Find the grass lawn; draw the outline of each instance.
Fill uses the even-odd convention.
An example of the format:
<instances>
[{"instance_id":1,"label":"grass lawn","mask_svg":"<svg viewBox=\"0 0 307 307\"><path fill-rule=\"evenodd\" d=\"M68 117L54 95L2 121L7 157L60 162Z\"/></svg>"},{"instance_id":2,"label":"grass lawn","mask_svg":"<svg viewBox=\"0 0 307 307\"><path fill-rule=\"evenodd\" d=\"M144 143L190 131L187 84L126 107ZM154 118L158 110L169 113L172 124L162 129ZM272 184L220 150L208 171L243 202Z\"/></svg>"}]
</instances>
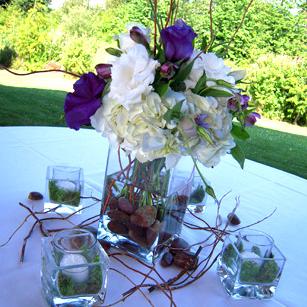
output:
<instances>
[{"instance_id":1,"label":"grass lawn","mask_svg":"<svg viewBox=\"0 0 307 307\"><path fill-rule=\"evenodd\" d=\"M39 89L11 87L0 85L0 126L17 126L21 125L52 126L65 126L63 114L63 104L66 93L62 91ZM307 137L277 131L259 127L254 127L249 129L251 138L245 142L240 142L246 154L247 158L302 177L307 179L307 161L306 157L307 145Z\"/></svg>"}]
</instances>

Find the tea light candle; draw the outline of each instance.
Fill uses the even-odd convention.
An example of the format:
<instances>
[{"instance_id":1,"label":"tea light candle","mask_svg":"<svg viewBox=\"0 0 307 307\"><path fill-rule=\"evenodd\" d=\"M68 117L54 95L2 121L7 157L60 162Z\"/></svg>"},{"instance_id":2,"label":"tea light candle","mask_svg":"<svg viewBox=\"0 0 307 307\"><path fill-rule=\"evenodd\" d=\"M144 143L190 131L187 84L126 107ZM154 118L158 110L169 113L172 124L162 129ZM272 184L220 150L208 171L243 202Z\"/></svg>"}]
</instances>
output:
<instances>
[{"instance_id":1,"label":"tea light candle","mask_svg":"<svg viewBox=\"0 0 307 307\"><path fill-rule=\"evenodd\" d=\"M89 273L88 267L83 266L81 267L77 267L63 270L63 274L71 278L75 281L79 283L84 282L88 279ZM61 267L66 266L74 266L86 264L88 263L85 257L81 255L77 254L65 254L61 260L60 265Z\"/></svg>"},{"instance_id":2,"label":"tea light candle","mask_svg":"<svg viewBox=\"0 0 307 307\"><path fill-rule=\"evenodd\" d=\"M76 185L72 182L67 180L56 181L56 186L61 189L69 191L75 191L76 189Z\"/></svg>"}]
</instances>

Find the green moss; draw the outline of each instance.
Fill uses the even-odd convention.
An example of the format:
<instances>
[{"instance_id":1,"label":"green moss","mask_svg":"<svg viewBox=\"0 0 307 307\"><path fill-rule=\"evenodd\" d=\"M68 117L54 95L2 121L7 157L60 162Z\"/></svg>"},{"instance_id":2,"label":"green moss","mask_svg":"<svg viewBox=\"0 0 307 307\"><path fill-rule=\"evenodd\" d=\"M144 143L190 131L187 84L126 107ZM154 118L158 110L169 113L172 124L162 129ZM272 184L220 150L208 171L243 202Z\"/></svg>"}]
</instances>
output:
<instances>
[{"instance_id":1,"label":"green moss","mask_svg":"<svg viewBox=\"0 0 307 307\"><path fill-rule=\"evenodd\" d=\"M229 268L232 264L234 260L235 261L237 253L235 250L235 249L232 244L229 244L224 250L222 258L223 263L225 263Z\"/></svg>"},{"instance_id":2,"label":"green moss","mask_svg":"<svg viewBox=\"0 0 307 307\"><path fill-rule=\"evenodd\" d=\"M89 277L87 281L79 283L74 281L73 279L65 275L61 272L59 272L58 277L58 285L59 291L62 296L74 296L84 294L97 294L100 290L102 286L102 282L103 282L101 266L100 265L96 265L88 269L90 270ZM99 262L99 255L98 258L96 262Z\"/></svg>"},{"instance_id":3,"label":"green moss","mask_svg":"<svg viewBox=\"0 0 307 307\"><path fill-rule=\"evenodd\" d=\"M257 281L260 282L265 283L269 283L275 280L279 272L279 267L275 261L273 260L266 260L261 266L259 270L259 273L257 277Z\"/></svg>"},{"instance_id":4,"label":"green moss","mask_svg":"<svg viewBox=\"0 0 307 307\"><path fill-rule=\"evenodd\" d=\"M73 206L78 206L80 203L80 191L71 191L59 188L57 185L55 180L50 180L48 185L49 191L50 200L55 202L57 203L61 203Z\"/></svg>"},{"instance_id":5,"label":"green moss","mask_svg":"<svg viewBox=\"0 0 307 307\"><path fill-rule=\"evenodd\" d=\"M244 261L242 264L240 274L240 281L243 282L256 282L259 270L259 265L254 261L247 260L249 261Z\"/></svg>"}]
</instances>

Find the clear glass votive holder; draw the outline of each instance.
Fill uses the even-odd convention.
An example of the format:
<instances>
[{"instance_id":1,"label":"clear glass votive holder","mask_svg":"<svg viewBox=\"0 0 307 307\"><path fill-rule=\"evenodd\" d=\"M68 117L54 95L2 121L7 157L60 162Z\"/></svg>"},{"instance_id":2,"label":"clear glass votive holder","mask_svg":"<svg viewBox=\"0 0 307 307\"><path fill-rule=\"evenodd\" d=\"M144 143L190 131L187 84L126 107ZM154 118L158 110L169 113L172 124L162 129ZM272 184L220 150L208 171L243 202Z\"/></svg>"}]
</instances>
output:
<instances>
[{"instance_id":1,"label":"clear glass votive holder","mask_svg":"<svg viewBox=\"0 0 307 307\"><path fill-rule=\"evenodd\" d=\"M83 192L84 186L83 169L79 167L63 166L50 166L47 168L46 183L46 201L44 207L45 211L51 210L56 208L58 213L65 213L69 214L79 209L81 205L81 195Z\"/></svg>"},{"instance_id":2,"label":"clear glass votive holder","mask_svg":"<svg viewBox=\"0 0 307 307\"><path fill-rule=\"evenodd\" d=\"M81 229L73 229L69 230L65 230L57 233L52 237L42 239L42 255L41 274L42 294L49 306L92 306L95 304L102 304L105 298L107 283L107 274L109 266L109 259L107 255L91 232Z\"/></svg>"},{"instance_id":3,"label":"clear glass votive holder","mask_svg":"<svg viewBox=\"0 0 307 307\"><path fill-rule=\"evenodd\" d=\"M190 194L188 209L192 212L197 214L198 213L202 213L204 210L207 203L208 198L208 194L206 192L206 188L200 176L198 175L194 175L193 177L191 195Z\"/></svg>"},{"instance_id":4,"label":"clear glass votive holder","mask_svg":"<svg viewBox=\"0 0 307 307\"><path fill-rule=\"evenodd\" d=\"M222 251L218 261L218 267L217 271L221 281L228 294L237 299L243 298L266 299L273 297L280 279L286 259L279 249L275 245L273 239L268 235L259 231L248 229L235 234L230 235L225 238Z\"/></svg>"}]
</instances>

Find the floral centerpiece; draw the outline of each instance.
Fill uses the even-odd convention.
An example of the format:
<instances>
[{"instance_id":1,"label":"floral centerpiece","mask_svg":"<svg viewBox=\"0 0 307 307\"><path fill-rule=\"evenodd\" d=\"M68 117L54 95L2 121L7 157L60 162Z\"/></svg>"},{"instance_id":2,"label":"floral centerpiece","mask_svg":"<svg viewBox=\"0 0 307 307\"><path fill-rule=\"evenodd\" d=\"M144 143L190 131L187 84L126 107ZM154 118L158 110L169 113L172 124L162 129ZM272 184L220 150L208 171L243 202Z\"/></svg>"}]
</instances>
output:
<instances>
[{"instance_id":1,"label":"floral centerpiece","mask_svg":"<svg viewBox=\"0 0 307 307\"><path fill-rule=\"evenodd\" d=\"M175 167L181 156L191 156L198 171L197 161L208 167L214 167L219 163L222 156L230 152L243 168L244 154L233 138L247 139L248 135L244 127L253 125L260 116L249 107L250 97L244 94L238 85L245 75L244 71L233 71L214 53L195 49L193 42L197 35L190 26L180 19L176 20L173 25L168 25L170 20L174 20L174 15L166 21L164 28L155 18L154 33L151 37L149 29L140 24L132 23L127 26L127 32L115 36L119 47L105 49L111 55L109 63L98 64L95 72L84 73L74 85L74 92L67 95L65 103L65 116L68 126L77 130L83 125L91 124L96 130L108 139L112 147L119 148L129 162L127 167L120 162L121 171L114 173L107 173L104 200L103 213L108 212L108 228L119 235L128 236L147 248L156 240L155 236L148 239L148 231L156 233L162 229L157 223L161 224L165 211L159 212L159 208L164 207L168 188L164 183L168 170ZM213 190L206 182L204 177L200 173L208 194L216 198ZM186 203L181 196L179 204Z\"/></svg>"}]
</instances>

